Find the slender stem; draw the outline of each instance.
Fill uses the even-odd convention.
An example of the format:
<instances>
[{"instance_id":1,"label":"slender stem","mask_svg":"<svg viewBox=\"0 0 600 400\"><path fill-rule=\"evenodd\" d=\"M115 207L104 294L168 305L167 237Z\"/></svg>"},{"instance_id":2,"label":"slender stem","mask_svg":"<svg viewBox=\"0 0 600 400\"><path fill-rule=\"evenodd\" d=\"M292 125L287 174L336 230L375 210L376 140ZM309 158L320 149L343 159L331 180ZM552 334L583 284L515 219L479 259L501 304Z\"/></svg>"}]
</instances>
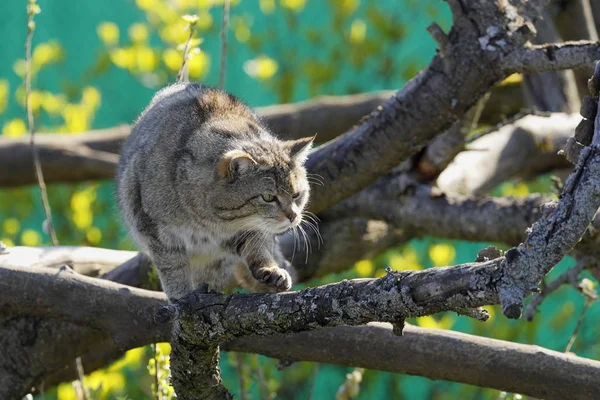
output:
<instances>
[{"instance_id":1,"label":"slender stem","mask_svg":"<svg viewBox=\"0 0 600 400\"><path fill-rule=\"evenodd\" d=\"M35 145L35 125L33 113L30 100L31 92L31 54L32 40L35 28L34 16L39 12L39 8L34 0L30 0L27 8L28 16L28 20L27 27L28 31L25 46L25 89L26 93L25 100L25 105L30 135L30 142L36 175L46 218L46 225L47 231L51 238L52 244L56 246L59 244L52 220L51 209L48 199L47 192L42 170L38 151Z\"/></svg>"},{"instance_id":2,"label":"slender stem","mask_svg":"<svg viewBox=\"0 0 600 400\"><path fill-rule=\"evenodd\" d=\"M189 81L189 75L187 71L188 54L191 41L195 32L196 21L194 21L189 23L188 27L189 29L189 35L186 41L183 52L182 64L178 73L177 78L177 82L184 82Z\"/></svg>"},{"instance_id":3,"label":"slender stem","mask_svg":"<svg viewBox=\"0 0 600 400\"><path fill-rule=\"evenodd\" d=\"M570 352L578 333L583 321L585 315L589 307L590 303L589 301L586 301L584 307L580 316L577 322L573 332L565 349L565 352Z\"/></svg>"},{"instance_id":4,"label":"slender stem","mask_svg":"<svg viewBox=\"0 0 600 400\"><path fill-rule=\"evenodd\" d=\"M159 387L158 368L159 368L157 354L157 347L156 343L151 343L151 347L153 351L154 364L155 368L154 369L154 376L155 392L155 396L156 400L162 400L162 393Z\"/></svg>"},{"instance_id":5,"label":"slender stem","mask_svg":"<svg viewBox=\"0 0 600 400\"><path fill-rule=\"evenodd\" d=\"M83 400L87 400L90 399L90 394L88 388L85 386L84 381L84 371L81 359L81 357L77 357L75 361L78 378L79 386L81 390L81 396Z\"/></svg>"},{"instance_id":6,"label":"slender stem","mask_svg":"<svg viewBox=\"0 0 600 400\"><path fill-rule=\"evenodd\" d=\"M225 87L226 70L227 56L227 39L229 19L230 9L230 4L229 0L224 0L223 7L223 14L221 32L221 50L220 69L219 88L223 90Z\"/></svg>"},{"instance_id":7,"label":"slender stem","mask_svg":"<svg viewBox=\"0 0 600 400\"><path fill-rule=\"evenodd\" d=\"M240 388L240 400L246 400L247 398L245 389L244 366L244 355L241 353L235 353L236 363L236 368L238 375L239 382Z\"/></svg>"}]
</instances>

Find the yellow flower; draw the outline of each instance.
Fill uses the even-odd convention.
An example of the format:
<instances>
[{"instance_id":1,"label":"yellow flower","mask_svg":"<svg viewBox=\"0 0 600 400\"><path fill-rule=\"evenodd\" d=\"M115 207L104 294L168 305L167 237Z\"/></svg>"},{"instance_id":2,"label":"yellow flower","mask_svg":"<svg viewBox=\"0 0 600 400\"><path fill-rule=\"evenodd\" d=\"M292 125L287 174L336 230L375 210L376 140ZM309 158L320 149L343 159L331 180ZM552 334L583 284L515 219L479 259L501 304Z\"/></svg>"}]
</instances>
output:
<instances>
[{"instance_id":1,"label":"yellow flower","mask_svg":"<svg viewBox=\"0 0 600 400\"><path fill-rule=\"evenodd\" d=\"M300 11L304 8L306 1L307 0L281 0L281 5L285 8L287 8L295 12L299 12Z\"/></svg>"},{"instance_id":2,"label":"yellow flower","mask_svg":"<svg viewBox=\"0 0 600 400\"><path fill-rule=\"evenodd\" d=\"M2 238L0 241L2 243L7 247L12 247L14 246L14 242L11 239L7 238Z\"/></svg>"},{"instance_id":3,"label":"yellow flower","mask_svg":"<svg viewBox=\"0 0 600 400\"><path fill-rule=\"evenodd\" d=\"M416 319L417 325L421 326L419 327L438 329L450 329L454 322L454 317L450 314L446 314L438 321L432 316L426 316L420 317Z\"/></svg>"},{"instance_id":4,"label":"yellow flower","mask_svg":"<svg viewBox=\"0 0 600 400\"><path fill-rule=\"evenodd\" d=\"M171 48L163 51L162 57L165 64L171 71L178 71L181 66L182 62L182 54L176 50Z\"/></svg>"},{"instance_id":5,"label":"yellow flower","mask_svg":"<svg viewBox=\"0 0 600 400\"><path fill-rule=\"evenodd\" d=\"M210 64L210 57L204 52L190 54L188 61L189 73L190 77L198 79L204 78L208 72Z\"/></svg>"},{"instance_id":6,"label":"yellow flower","mask_svg":"<svg viewBox=\"0 0 600 400\"><path fill-rule=\"evenodd\" d=\"M187 22L180 18L170 23L159 30L159 34L162 40L168 43L175 44L185 43L189 35L189 30Z\"/></svg>"},{"instance_id":7,"label":"yellow flower","mask_svg":"<svg viewBox=\"0 0 600 400\"><path fill-rule=\"evenodd\" d=\"M148 28L144 24L140 23L135 23L129 27L128 33L130 38L132 42L138 44L142 43L146 41L149 35Z\"/></svg>"},{"instance_id":8,"label":"yellow flower","mask_svg":"<svg viewBox=\"0 0 600 400\"><path fill-rule=\"evenodd\" d=\"M88 86L83 89L82 94L82 103L91 108L96 109L100 105L101 97L99 90L90 86Z\"/></svg>"},{"instance_id":9,"label":"yellow flower","mask_svg":"<svg viewBox=\"0 0 600 400\"><path fill-rule=\"evenodd\" d=\"M22 234L21 237L21 241L23 245L33 247L33 246L37 246L41 241L41 237L38 232L35 231L30 229L26 229Z\"/></svg>"},{"instance_id":10,"label":"yellow flower","mask_svg":"<svg viewBox=\"0 0 600 400\"><path fill-rule=\"evenodd\" d=\"M20 229L20 225L19 221L15 218L9 218L3 222L3 231L5 234L12 235L16 234Z\"/></svg>"},{"instance_id":11,"label":"yellow flower","mask_svg":"<svg viewBox=\"0 0 600 400\"><path fill-rule=\"evenodd\" d=\"M419 262L417 254L414 250L409 248L405 250L403 254L395 254L391 255L388 261L390 267L394 270L421 270L422 268Z\"/></svg>"},{"instance_id":12,"label":"yellow flower","mask_svg":"<svg viewBox=\"0 0 600 400\"><path fill-rule=\"evenodd\" d=\"M39 67L51 63L59 59L60 53L60 46L56 43L42 43L37 46L34 50L32 56L32 60L33 64Z\"/></svg>"},{"instance_id":13,"label":"yellow flower","mask_svg":"<svg viewBox=\"0 0 600 400\"><path fill-rule=\"evenodd\" d=\"M27 132L27 127L25 123L22 119L16 118L4 124L2 132L4 136L11 137L18 137L23 135Z\"/></svg>"},{"instance_id":14,"label":"yellow flower","mask_svg":"<svg viewBox=\"0 0 600 400\"><path fill-rule=\"evenodd\" d=\"M83 230L91 226L93 221L93 217L91 211L87 210L82 210L84 211L78 211L73 214L73 218L72 218L75 225L78 229Z\"/></svg>"},{"instance_id":15,"label":"yellow flower","mask_svg":"<svg viewBox=\"0 0 600 400\"><path fill-rule=\"evenodd\" d=\"M135 348L130 350L126 352L124 357L112 364L108 369L109 372L117 372L127 366L138 367L141 363L142 359L144 356L146 351L144 347Z\"/></svg>"},{"instance_id":16,"label":"yellow flower","mask_svg":"<svg viewBox=\"0 0 600 400\"><path fill-rule=\"evenodd\" d=\"M209 12L203 11L198 15L198 19L196 24L197 28L201 30L205 30L209 29L212 25L213 24L213 20L212 16Z\"/></svg>"},{"instance_id":17,"label":"yellow flower","mask_svg":"<svg viewBox=\"0 0 600 400\"><path fill-rule=\"evenodd\" d=\"M30 94L29 99L29 103L31 108L33 112L37 112L39 109L41 105L42 99L42 93L36 90L32 90Z\"/></svg>"},{"instance_id":18,"label":"yellow flower","mask_svg":"<svg viewBox=\"0 0 600 400\"><path fill-rule=\"evenodd\" d=\"M200 8L207 8L205 9L211 8L214 4L214 0L197 0L197 7Z\"/></svg>"},{"instance_id":19,"label":"yellow flower","mask_svg":"<svg viewBox=\"0 0 600 400\"><path fill-rule=\"evenodd\" d=\"M272 14L275 10L275 0L260 0L260 8L263 14Z\"/></svg>"},{"instance_id":20,"label":"yellow flower","mask_svg":"<svg viewBox=\"0 0 600 400\"><path fill-rule=\"evenodd\" d=\"M115 23L111 22L104 22L97 26L97 33L100 39L107 45L114 45L118 43L119 37L119 28Z\"/></svg>"},{"instance_id":21,"label":"yellow flower","mask_svg":"<svg viewBox=\"0 0 600 400\"><path fill-rule=\"evenodd\" d=\"M429 247L429 256L434 266L447 266L451 264L455 257L456 253L454 247L448 244L437 244Z\"/></svg>"},{"instance_id":22,"label":"yellow flower","mask_svg":"<svg viewBox=\"0 0 600 400\"><path fill-rule=\"evenodd\" d=\"M273 59L263 55L262 55L254 59L252 59L245 62L244 67L244 71L250 76L259 80L267 80L274 76L278 69L278 63Z\"/></svg>"},{"instance_id":23,"label":"yellow flower","mask_svg":"<svg viewBox=\"0 0 600 400\"><path fill-rule=\"evenodd\" d=\"M0 79L0 113L4 112L8 103L9 93L9 89L10 87L8 81L3 79Z\"/></svg>"},{"instance_id":24,"label":"yellow flower","mask_svg":"<svg viewBox=\"0 0 600 400\"><path fill-rule=\"evenodd\" d=\"M50 114L57 114L63 109L66 104L66 98L63 94L55 95L49 92L43 92L41 102L41 106Z\"/></svg>"},{"instance_id":25,"label":"yellow flower","mask_svg":"<svg viewBox=\"0 0 600 400\"><path fill-rule=\"evenodd\" d=\"M361 19L356 19L351 23L350 34L350 42L353 44L361 44L365 41L367 27L365 22Z\"/></svg>"},{"instance_id":26,"label":"yellow flower","mask_svg":"<svg viewBox=\"0 0 600 400\"><path fill-rule=\"evenodd\" d=\"M502 192L503 196L508 196L523 197L529 195L529 190L526 184L522 182L520 182L512 186L509 182L502 185Z\"/></svg>"},{"instance_id":27,"label":"yellow flower","mask_svg":"<svg viewBox=\"0 0 600 400\"><path fill-rule=\"evenodd\" d=\"M91 227L86 230L86 237L89 243L96 245L99 244L102 238L102 234L99 228L94 226Z\"/></svg>"},{"instance_id":28,"label":"yellow flower","mask_svg":"<svg viewBox=\"0 0 600 400\"><path fill-rule=\"evenodd\" d=\"M372 275L374 267L374 265L371 260L360 260L362 261L358 261L355 265L355 269L357 273L360 277L368 277Z\"/></svg>"},{"instance_id":29,"label":"yellow flower","mask_svg":"<svg viewBox=\"0 0 600 400\"><path fill-rule=\"evenodd\" d=\"M125 69L129 69L135 65L135 55L133 49L129 48L117 48L109 52L109 56L112 62L118 67Z\"/></svg>"},{"instance_id":30,"label":"yellow flower","mask_svg":"<svg viewBox=\"0 0 600 400\"><path fill-rule=\"evenodd\" d=\"M76 104L66 104L61 113L65 122L65 131L72 133L80 133L90 128L89 127L88 120L90 116L90 110L83 106Z\"/></svg>"},{"instance_id":31,"label":"yellow flower","mask_svg":"<svg viewBox=\"0 0 600 400\"><path fill-rule=\"evenodd\" d=\"M78 398L73 387L71 383L63 383L58 386L57 391L57 395L58 399L63 400L78 400Z\"/></svg>"},{"instance_id":32,"label":"yellow flower","mask_svg":"<svg viewBox=\"0 0 600 400\"><path fill-rule=\"evenodd\" d=\"M136 49L136 64L138 69L142 72L150 72L155 69L158 62L157 57L152 49L148 47L140 47Z\"/></svg>"},{"instance_id":33,"label":"yellow flower","mask_svg":"<svg viewBox=\"0 0 600 400\"><path fill-rule=\"evenodd\" d=\"M232 25L232 29L236 38L240 43L244 43L248 41L251 37L251 33L250 28L244 18L237 18Z\"/></svg>"},{"instance_id":34,"label":"yellow flower","mask_svg":"<svg viewBox=\"0 0 600 400\"><path fill-rule=\"evenodd\" d=\"M136 0L136 4L140 9L145 10L150 10L154 9L156 4L156 0Z\"/></svg>"},{"instance_id":35,"label":"yellow flower","mask_svg":"<svg viewBox=\"0 0 600 400\"><path fill-rule=\"evenodd\" d=\"M25 76L25 67L26 63L24 59L19 59L14 62L13 66L13 70L16 75L22 78L26 77Z\"/></svg>"}]
</instances>

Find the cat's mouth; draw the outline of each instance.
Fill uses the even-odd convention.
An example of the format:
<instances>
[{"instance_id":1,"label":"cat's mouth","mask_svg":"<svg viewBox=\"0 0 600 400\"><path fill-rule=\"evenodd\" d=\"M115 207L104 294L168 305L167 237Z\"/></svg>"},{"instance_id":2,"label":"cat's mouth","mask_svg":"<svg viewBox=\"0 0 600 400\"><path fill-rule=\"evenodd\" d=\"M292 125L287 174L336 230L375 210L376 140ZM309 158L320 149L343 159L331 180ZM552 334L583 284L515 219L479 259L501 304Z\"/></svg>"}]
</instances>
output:
<instances>
[{"instance_id":1,"label":"cat's mouth","mask_svg":"<svg viewBox=\"0 0 600 400\"><path fill-rule=\"evenodd\" d=\"M275 234L279 235L287 232L290 231L301 223L301 218L297 218L295 221L291 222L287 220L277 223L274 228Z\"/></svg>"}]
</instances>

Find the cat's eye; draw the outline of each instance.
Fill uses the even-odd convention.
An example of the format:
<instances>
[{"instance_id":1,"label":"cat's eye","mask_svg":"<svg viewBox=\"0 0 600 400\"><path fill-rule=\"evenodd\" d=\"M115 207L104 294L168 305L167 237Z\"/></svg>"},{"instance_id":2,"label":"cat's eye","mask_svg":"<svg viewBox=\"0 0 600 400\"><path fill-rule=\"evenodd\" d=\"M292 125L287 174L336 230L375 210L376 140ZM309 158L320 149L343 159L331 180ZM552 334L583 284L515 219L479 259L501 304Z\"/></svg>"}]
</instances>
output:
<instances>
[{"instance_id":1,"label":"cat's eye","mask_svg":"<svg viewBox=\"0 0 600 400\"><path fill-rule=\"evenodd\" d=\"M293 199L297 199L300 195L300 192L298 192L292 195Z\"/></svg>"},{"instance_id":2,"label":"cat's eye","mask_svg":"<svg viewBox=\"0 0 600 400\"><path fill-rule=\"evenodd\" d=\"M275 200L275 196L271 194L264 194L263 193L262 198L265 202L273 202Z\"/></svg>"}]
</instances>

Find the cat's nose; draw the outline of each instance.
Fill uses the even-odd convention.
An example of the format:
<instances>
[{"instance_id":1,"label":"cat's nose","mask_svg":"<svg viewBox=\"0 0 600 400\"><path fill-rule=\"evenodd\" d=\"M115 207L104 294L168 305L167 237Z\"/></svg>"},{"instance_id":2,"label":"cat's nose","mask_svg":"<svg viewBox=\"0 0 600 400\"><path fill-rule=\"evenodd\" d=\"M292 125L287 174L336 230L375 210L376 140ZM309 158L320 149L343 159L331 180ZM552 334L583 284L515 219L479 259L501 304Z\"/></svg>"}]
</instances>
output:
<instances>
[{"instance_id":1,"label":"cat's nose","mask_svg":"<svg viewBox=\"0 0 600 400\"><path fill-rule=\"evenodd\" d=\"M294 222L295 218L296 220L297 214L295 212L291 211L291 212L287 214L287 218L288 218L290 222Z\"/></svg>"}]
</instances>

